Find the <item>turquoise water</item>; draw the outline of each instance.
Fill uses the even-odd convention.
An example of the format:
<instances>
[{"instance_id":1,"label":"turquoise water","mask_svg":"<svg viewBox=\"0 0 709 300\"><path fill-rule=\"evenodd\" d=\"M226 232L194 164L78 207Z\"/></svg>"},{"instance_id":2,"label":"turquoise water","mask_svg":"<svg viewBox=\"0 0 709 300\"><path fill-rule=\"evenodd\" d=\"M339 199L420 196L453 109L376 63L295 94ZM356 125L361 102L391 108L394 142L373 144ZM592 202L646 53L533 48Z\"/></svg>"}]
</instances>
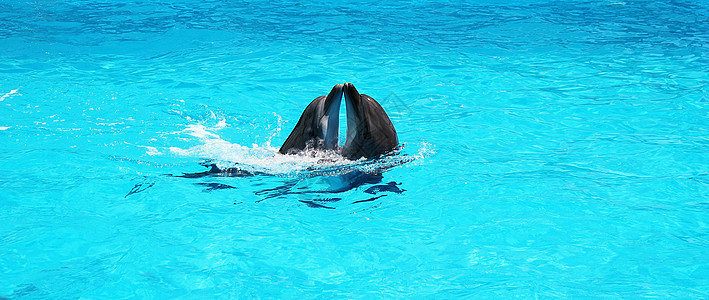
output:
<instances>
[{"instance_id":1,"label":"turquoise water","mask_svg":"<svg viewBox=\"0 0 709 300\"><path fill-rule=\"evenodd\" d=\"M531 1L519 5L500 1L475 2L367 1L348 3L276 1L154 1L150 3L119 1L0 1L0 226L0 297L14 299L135 298L518 298L709 298L709 4L704 1ZM276 153L308 102L346 80L379 101L392 119L404 147L399 154L374 162L351 162L333 157L286 157ZM228 177L205 173L213 165L239 171Z\"/></svg>"}]
</instances>

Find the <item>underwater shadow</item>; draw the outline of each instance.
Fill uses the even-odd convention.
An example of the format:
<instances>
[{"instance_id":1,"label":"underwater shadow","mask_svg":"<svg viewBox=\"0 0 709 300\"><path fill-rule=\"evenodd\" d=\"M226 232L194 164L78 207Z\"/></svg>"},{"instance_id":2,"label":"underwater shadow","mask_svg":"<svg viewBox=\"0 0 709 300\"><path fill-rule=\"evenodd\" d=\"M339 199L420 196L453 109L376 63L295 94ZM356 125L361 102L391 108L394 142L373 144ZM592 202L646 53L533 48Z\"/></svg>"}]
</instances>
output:
<instances>
[{"instance_id":1,"label":"underwater shadow","mask_svg":"<svg viewBox=\"0 0 709 300\"><path fill-rule=\"evenodd\" d=\"M283 182L276 187L259 190L253 193L261 198L255 202L260 202L276 198L290 198L294 196L312 195L312 199L296 199L310 208L336 209L332 204L342 201L346 192L362 188L366 196L352 202L351 204L371 202L386 196L391 193L400 194L407 191L399 187L401 183L394 182L382 183L384 169L371 172L367 172L354 168L327 168L323 169L315 168L308 170L299 176L290 177L243 169L237 166L225 168L220 168L209 160L199 164L209 169L203 172L185 173L178 175L165 174L172 177L196 179L205 179L219 177L233 177L240 178L266 176L284 178ZM227 184L210 182L198 182L196 185L205 187L204 192L211 192L217 190L236 189L236 187Z\"/></svg>"}]
</instances>

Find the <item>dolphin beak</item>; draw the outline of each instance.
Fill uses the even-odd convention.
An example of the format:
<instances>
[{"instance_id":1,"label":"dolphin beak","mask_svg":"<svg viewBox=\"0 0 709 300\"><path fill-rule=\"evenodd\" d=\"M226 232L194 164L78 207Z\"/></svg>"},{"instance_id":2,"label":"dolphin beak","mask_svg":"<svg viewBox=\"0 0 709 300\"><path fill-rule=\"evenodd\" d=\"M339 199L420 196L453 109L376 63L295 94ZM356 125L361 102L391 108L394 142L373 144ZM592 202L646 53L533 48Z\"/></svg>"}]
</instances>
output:
<instances>
[{"instance_id":1,"label":"dolphin beak","mask_svg":"<svg viewBox=\"0 0 709 300\"><path fill-rule=\"evenodd\" d=\"M339 107L344 87L343 84L338 84L333 87L331 91L328 95L325 101L324 105L324 109L327 113L331 113L332 109L336 107L337 112L335 113L339 114Z\"/></svg>"},{"instance_id":2,"label":"dolphin beak","mask_svg":"<svg viewBox=\"0 0 709 300\"><path fill-rule=\"evenodd\" d=\"M362 120L360 116L360 112L361 96L352 83L344 83L344 94L346 106L347 124L347 128L345 142L344 148L349 148L357 134L359 124Z\"/></svg>"},{"instance_id":3,"label":"dolphin beak","mask_svg":"<svg viewBox=\"0 0 709 300\"><path fill-rule=\"evenodd\" d=\"M323 105L323 116L319 123L324 132L324 143L325 149L336 149L338 145L339 129L339 114L343 90L343 84L336 84L326 98Z\"/></svg>"},{"instance_id":4,"label":"dolphin beak","mask_svg":"<svg viewBox=\"0 0 709 300\"><path fill-rule=\"evenodd\" d=\"M344 86L344 91L343 91L346 103L347 118L348 126L348 130L350 127L350 125L354 125L361 120L360 115L361 96L352 83L345 83Z\"/></svg>"},{"instance_id":5,"label":"dolphin beak","mask_svg":"<svg viewBox=\"0 0 709 300\"><path fill-rule=\"evenodd\" d=\"M352 108L358 108L360 104L361 98L359 93L356 89L353 84L349 83L345 83L344 86L344 94L346 102L348 106L348 109L351 105ZM351 113L349 109L347 111L348 115L348 120L349 118L350 113Z\"/></svg>"}]
</instances>

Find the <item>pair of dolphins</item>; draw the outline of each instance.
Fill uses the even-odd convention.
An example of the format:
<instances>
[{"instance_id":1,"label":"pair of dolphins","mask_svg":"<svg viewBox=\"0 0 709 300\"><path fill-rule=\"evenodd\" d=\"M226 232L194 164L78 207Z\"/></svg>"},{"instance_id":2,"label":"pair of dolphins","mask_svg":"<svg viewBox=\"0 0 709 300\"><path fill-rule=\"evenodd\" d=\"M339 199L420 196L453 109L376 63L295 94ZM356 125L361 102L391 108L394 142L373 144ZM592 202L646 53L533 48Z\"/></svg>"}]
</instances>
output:
<instances>
[{"instance_id":1,"label":"pair of dolphins","mask_svg":"<svg viewBox=\"0 0 709 300\"><path fill-rule=\"evenodd\" d=\"M384 110L379 103L368 95L360 94L351 83L336 84L327 96L320 96L313 100L305 109L295 127L279 150L283 154L294 154L307 149L320 150L337 150L344 157L351 160L376 158L397 148L398 144L398 138L393 125ZM341 148L338 143L339 127L339 115L341 100L344 93L347 115L347 133L345 143Z\"/></svg>"}]
</instances>

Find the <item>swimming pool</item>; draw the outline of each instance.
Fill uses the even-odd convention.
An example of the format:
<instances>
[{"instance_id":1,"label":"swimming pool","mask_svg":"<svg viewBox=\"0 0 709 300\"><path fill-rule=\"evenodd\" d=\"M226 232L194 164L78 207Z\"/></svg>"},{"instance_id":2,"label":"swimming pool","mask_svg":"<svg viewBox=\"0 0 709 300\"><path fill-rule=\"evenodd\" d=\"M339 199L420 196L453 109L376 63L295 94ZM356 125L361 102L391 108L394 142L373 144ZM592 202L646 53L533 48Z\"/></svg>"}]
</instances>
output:
<instances>
[{"instance_id":1,"label":"swimming pool","mask_svg":"<svg viewBox=\"0 0 709 300\"><path fill-rule=\"evenodd\" d=\"M529 1L522 5L493 0L466 4L444 1L362 1L346 3L282 1L154 1L148 4L125 1L44 1L0 2L0 242L0 298L410 298L655 297L704 298L709 292L709 4L695 1ZM404 146L399 154L377 163L324 163L318 159L285 157L275 154L309 101L346 80L380 102L389 115ZM238 165L244 176L180 176L208 171L211 163L223 167Z\"/></svg>"}]
</instances>

